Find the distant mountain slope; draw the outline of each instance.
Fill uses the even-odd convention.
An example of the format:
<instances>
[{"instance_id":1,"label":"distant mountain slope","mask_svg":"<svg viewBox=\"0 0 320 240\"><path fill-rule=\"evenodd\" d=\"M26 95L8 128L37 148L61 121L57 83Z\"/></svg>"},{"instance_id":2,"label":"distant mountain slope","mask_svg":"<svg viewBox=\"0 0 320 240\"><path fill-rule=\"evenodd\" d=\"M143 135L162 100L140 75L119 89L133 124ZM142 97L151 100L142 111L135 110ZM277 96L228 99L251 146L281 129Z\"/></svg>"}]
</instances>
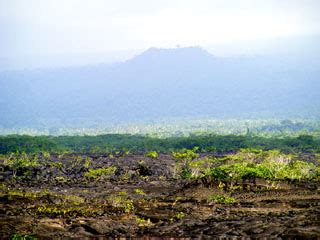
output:
<instances>
[{"instance_id":1,"label":"distant mountain slope","mask_svg":"<svg viewBox=\"0 0 320 240\"><path fill-rule=\"evenodd\" d=\"M255 118L276 117L280 118L301 117L315 118L320 116L320 71L316 68L310 68L304 63L298 68L281 59L259 57L219 58L215 57L199 47L190 47L186 48L166 49L152 48L133 58L123 63L108 65L104 64L80 67L71 67L58 69L9 72L0 73L0 127L39 126L90 126L96 124L104 124L122 122L156 120L160 118L181 117L246 118Z\"/></svg>"}]
</instances>

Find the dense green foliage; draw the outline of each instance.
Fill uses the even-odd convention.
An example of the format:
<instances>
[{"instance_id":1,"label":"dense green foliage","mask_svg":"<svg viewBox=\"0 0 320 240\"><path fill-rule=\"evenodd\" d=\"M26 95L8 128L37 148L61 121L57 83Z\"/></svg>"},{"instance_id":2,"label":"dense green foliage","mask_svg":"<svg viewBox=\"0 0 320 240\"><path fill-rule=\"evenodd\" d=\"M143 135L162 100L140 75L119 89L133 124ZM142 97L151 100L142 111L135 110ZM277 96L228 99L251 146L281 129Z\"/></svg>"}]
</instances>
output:
<instances>
[{"instance_id":1,"label":"dense green foliage","mask_svg":"<svg viewBox=\"0 0 320 240\"><path fill-rule=\"evenodd\" d=\"M219 166L211 168L209 175L212 175L215 179L224 180L240 180L258 178L267 179L290 180L296 180L316 178L318 174L318 168L314 164L298 160L294 160L292 156L282 154L275 150L271 150L273 151L262 152L260 162L257 162L256 156L254 157L244 158L241 151L235 155L225 163L224 163ZM248 153L252 156L256 154Z\"/></svg>"},{"instance_id":2,"label":"dense green foliage","mask_svg":"<svg viewBox=\"0 0 320 240\"><path fill-rule=\"evenodd\" d=\"M176 178L189 179L200 179L208 184L208 181L217 181L221 183L221 188L225 188L229 184L245 183L248 181L256 185L256 179L261 179L273 181L278 180L298 181L305 180L319 180L320 172L319 163L319 154L315 154L313 163L301 160L300 154L284 154L277 150L272 150L266 151L254 149L242 149L236 153L224 155L219 157L210 155L202 158L194 158L182 157L183 161L177 161L175 168L176 172L175 173Z\"/></svg>"},{"instance_id":3,"label":"dense green foliage","mask_svg":"<svg viewBox=\"0 0 320 240\"><path fill-rule=\"evenodd\" d=\"M296 152L320 152L320 139L307 135L303 135L296 137L284 137L280 138L272 137L262 137L246 135L192 135L188 137L183 137L157 138L139 135L119 134L108 134L110 135L90 136L61 136L57 137L49 136L28 136L12 135L0 137L0 154L4 154L12 152L20 152L35 153L40 152L63 153L73 152L78 153L101 153L114 154L118 155L132 153L144 153L152 151L167 153L185 148L188 149L198 148L198 152L215 152L220 153L235 152L243 148L251 148L264 150L277 149L285 153Z\"/></svg>"}]
</instances>

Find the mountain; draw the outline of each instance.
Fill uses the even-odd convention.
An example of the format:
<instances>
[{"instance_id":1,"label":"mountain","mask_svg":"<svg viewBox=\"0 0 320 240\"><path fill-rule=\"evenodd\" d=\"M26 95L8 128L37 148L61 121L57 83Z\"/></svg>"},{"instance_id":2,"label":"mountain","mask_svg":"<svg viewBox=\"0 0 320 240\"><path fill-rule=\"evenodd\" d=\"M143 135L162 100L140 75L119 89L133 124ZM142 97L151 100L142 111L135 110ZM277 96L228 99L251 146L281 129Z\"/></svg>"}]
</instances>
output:
<instances>
[{"instance_id":1,"label":"mountain","mask_svg":"<svg viewBox=\"0 0 320 240\"><path fill-rule=\"evenodd\" d=\"M125 62L114 64L102 64L78 67L70 67L55 69L4 72L0 73L0 127L6 127L81 126L91 126L111 124L120 122L155 121L159 119L170 118L210 117L215 118L294 118L298 117L319 118L320 100L320 71L317 65L310 67L307 60L302 62L289 60L282 57L253 57L219 58L212 55L200 47L188 47L169 49L151 48L137 56Z\"/></svg>"}]
</instances>

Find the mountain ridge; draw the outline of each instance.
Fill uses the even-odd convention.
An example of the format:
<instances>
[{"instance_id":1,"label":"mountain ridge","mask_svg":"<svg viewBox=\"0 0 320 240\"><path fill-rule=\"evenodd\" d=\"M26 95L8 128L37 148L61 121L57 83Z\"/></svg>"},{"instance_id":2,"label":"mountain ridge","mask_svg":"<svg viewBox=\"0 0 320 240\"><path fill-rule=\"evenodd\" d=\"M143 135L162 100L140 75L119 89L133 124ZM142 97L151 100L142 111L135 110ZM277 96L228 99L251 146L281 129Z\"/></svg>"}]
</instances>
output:
<instances>
[{"instance_id":1,"label":"mountain ridge","mask_svg":"<svg viewBox=\"0 0 320 240\"><path fill-rule=\"evenodd\" d=\"M129 60L115 64L101 64L92 66L57 69L0 73L0 82L2 86L0 90L0 127L56 125L62 125L70 118L74 124L86 126L95 123L107 124L117 122L127 122L139 120L178 117L195 117L208 116L214 118L258 117L262 118L267 117L287 118L292 117L319 117L319 113L314 109L320 109L319 92L320 86L317 80L320 75L316 69L310 70L303 64L299 69L284 62L277 62L262 58L257 59L247 58L217 58L205 50L199 47L187 47L170 49L151 48Z\"/></svg>"}]
</instances>

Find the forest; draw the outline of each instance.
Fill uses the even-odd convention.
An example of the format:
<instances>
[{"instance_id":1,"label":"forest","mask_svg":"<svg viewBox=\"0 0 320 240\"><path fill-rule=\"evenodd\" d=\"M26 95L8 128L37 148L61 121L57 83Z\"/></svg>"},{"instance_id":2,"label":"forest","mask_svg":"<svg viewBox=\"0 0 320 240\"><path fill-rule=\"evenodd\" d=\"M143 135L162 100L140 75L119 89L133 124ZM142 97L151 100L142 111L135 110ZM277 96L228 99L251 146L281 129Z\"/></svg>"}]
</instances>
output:
<instances>
[{"instance_id":1,"label":"forest","mask_svg":"<svg viewBox=\"0 0 320 240\"><path fill-rule=\"evenodd\" d=\"M190 149L197 147L199 152L228 153L235 152L243 148L248 148L266 150L278 149L286 153L305 152L320 152L320 139L310 135L301 135L297 137L286 137L282 138L270 137L264 137L245 135L217 135L213 134L209 135L193 135L186 137L180 137L158 138L139 135L121 134L107 134L109 135L89 136L24 136L16 135L0 136L0 153L3 154L19 152L34 153L48 152L55 153L98 153L103 154L126 153L144 153L150 151L155 151L163 153L169 153L172 151L185 148Z\"/></svg>"}]
</instances>

